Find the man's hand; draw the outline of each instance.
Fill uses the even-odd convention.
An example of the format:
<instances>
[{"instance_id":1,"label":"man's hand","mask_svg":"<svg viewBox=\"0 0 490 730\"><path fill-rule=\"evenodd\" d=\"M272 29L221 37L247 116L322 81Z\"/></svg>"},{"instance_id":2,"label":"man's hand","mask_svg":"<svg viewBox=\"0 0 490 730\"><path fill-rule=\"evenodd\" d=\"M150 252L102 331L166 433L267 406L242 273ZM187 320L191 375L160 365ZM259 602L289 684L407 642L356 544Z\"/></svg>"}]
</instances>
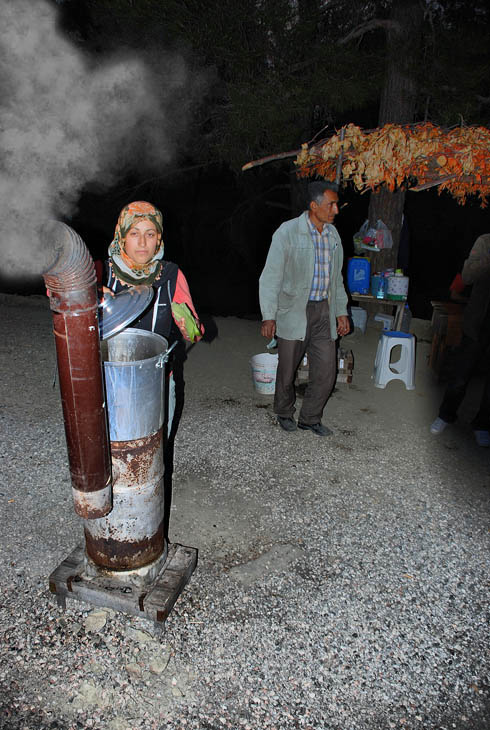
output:
<instances>
[{"instance_id":1,"label":"man's hand","mask_svg":"<svg viewBox=\"0 0 490 730\"><path fill-rule=\"evenodd\" d=\"M268 339L272 339L275 335L276 329L276 324L275 320L263 320L261 328L261 335Z\"/></svg>"},{"instance_id":2,"label":"man's hand","mask_svg":"<svg viewBox=\"0 0 490 730\"><path fill-rule=\"evenodd\" d=\"M350 330L350 325L348 317L344 315L337 317L337 331L338 335L342 336L348 334Z\"/></svg>"}]
</instances>

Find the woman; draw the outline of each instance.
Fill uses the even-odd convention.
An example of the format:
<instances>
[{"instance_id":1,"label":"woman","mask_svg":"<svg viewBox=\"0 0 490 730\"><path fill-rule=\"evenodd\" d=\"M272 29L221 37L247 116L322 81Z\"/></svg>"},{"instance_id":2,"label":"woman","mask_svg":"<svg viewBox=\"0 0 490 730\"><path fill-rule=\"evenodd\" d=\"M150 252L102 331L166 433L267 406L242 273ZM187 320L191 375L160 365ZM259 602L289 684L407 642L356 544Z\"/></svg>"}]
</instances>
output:
<instances>
[{"instance_id":1,"label":"woman","mask_svg":"<svg viewBox=\"0 0 490 730\"><path fill-rule=\"evenodd\" d=\"M204 331L194 307L186 279L176 264L163 260L164 246L162 238L162 213L149 202L137 201L125 206L119 216L113 240L109 247L109 256L106 277L107 286L102 287L105 293L117 294L125 288L138 285L148 285L154 288L154 296L149 306L130 326L154 332L165 337L171 346L176 340L180 343L174 348L173 363L175 378L171 373L169 385L169 437L175 405L175 379L181 387L177 395L183 395L182 369L185 352L183 339L193 342L200 340Z\"/></svg>"}]
</instances>

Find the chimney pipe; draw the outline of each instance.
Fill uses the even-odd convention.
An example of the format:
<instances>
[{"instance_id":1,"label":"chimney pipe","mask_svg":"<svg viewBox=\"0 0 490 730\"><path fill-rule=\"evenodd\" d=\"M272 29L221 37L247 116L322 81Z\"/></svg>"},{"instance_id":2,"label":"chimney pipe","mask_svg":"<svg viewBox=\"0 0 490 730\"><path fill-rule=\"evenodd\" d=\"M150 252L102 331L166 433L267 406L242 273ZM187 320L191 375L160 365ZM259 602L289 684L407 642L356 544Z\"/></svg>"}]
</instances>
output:
<instances>
[{"instance_id":1,"label":"chimney pipe","mask_svg":"<svg viewBox=\"0 0 490 730\"><path fill-rule=\"evenodd\" d=\"M69 226L53 220L43 226L41 237L47 249L53 250L52 261L43 273L52 312L62 404L75 512L84 519L95 519L108 514L112 508L111 462L99 340L97 286L94 263L82 239Z\"/></svg>"}]
</instances>

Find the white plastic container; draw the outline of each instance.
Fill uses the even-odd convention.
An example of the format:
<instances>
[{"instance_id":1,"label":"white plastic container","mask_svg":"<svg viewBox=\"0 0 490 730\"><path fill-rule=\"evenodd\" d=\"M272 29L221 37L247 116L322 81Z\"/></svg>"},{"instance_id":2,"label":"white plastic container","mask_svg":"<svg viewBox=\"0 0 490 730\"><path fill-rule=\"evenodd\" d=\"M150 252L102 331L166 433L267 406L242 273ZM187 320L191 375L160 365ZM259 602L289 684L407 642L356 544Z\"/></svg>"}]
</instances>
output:
<instances>
[{"instance_id":1,"label":"white plastic container","mask_svg":"<svg viewBox=\"0 0 490 730\"><path fill-rule=\"evenodd\" d=\"M392 331L393 327L394 317L390 315L382 313L377 313L374 318L375 321L383 322L383 331Z\"/></svg>"},{"instance_id":2,"label":"white plastic container","mask_svg":"<svg viewBox=\"0 0 490 730\"><path fill-rule=\"evenodd\" d=\"M360 307L351 307L351 314L354 326L355 329L360 329L363 334L365 334L367 325L367 311Z\"/></svg>"},{"instance_id":3,"label":"white plastic container","mask_svg":"<svg viewBox=\"0 0 490 730\"><path fill-rule=\"evenodd\" d=\"M266 395L271 395L275 393L276 374L278 363L278 354L263 353L253 356L250 361L252 372L252 376L255 388L260 393Z\"/></svg>"},{"instance_id":4,"label":"white plastic container","mask_svg":"<svg viewBox=\"0 0 490 730\"><path fill-rule=\"evenodd\" d=\"M398 301L407 299L409 284L409 278L400 273L396 273L387 279L387 291L386 298L392 300Z\"/></svg>"}]
</instances>

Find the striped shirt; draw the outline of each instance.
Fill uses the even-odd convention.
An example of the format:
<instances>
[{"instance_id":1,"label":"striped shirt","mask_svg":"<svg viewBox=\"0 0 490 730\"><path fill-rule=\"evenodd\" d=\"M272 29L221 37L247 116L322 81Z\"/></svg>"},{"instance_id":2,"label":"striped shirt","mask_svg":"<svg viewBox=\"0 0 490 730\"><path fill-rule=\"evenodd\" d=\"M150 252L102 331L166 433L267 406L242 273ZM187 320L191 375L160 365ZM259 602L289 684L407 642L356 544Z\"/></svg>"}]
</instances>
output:
<instances>
[{"instance_id":1,"label":"striped shirt","mask_svg":"<svg viewBox=\"0 0 490 730\"><path fill-rule=\"evenodd\" d=\"M315 247L315 256L314 273L309 298L310 301L320 301L327 299L329 290L331 261L331 252L333 248L329 238L328 229L328 225L324 224L323 230L320 234L308 215L307 219L309 228Z\"/></svg>"}]
</instances>

